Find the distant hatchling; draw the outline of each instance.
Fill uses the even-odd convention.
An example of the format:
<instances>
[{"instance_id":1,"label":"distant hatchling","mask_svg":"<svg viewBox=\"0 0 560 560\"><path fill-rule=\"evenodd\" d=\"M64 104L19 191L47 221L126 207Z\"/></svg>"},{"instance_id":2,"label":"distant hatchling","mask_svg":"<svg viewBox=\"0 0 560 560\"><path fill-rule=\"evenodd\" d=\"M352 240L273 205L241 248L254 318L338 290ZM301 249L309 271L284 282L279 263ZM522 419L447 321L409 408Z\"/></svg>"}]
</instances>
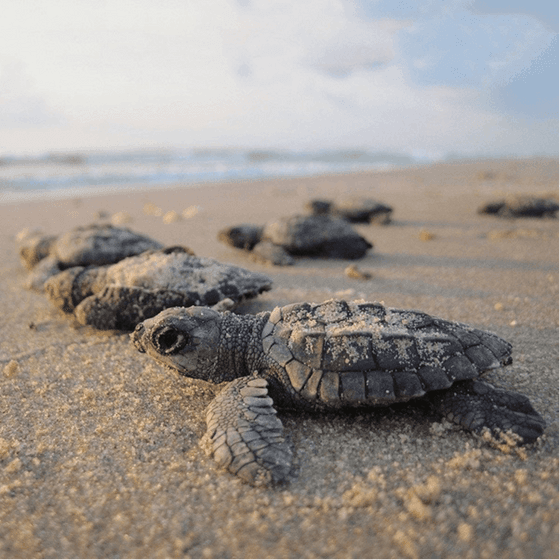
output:
<instances>
[{"instance_id":1,"label":"distant hatchling","mask_svg":"<svg viewBox=\"0 0 560 560\"><path fill-rule=\"evenodd\" d=\"M485 429L516 433L527 443L535 441L544 431L545 423L525 396L495 387L478 379L484 372L511 363L511 345L497 335L462 324L435 318L421 312L395 309L376 303L330 300L320 304L298 303L254 315L222 313L203 307L171 308L138 325L131 336L134 345L163 365L185 376L215 383L229 382L207 408L207 439L210 443L216 462L249 483L257 485L290 480L292 468L292 451L283 436L283 428L273 405L304 410L319 410L382 406L422 398L429 402L437 413L467 429L478 433Z\"/></svg>"},{"instance_id":2,"label":"distant hatchling","mask_svg":"<svg viewBox=\"0 0 560 560\"><path fill-rule=\"evenodd\" d=\"M309 216L295 215L276 219L262 226L246 224L225 228L219 232L218 239L232 246L250 251L255 260L281 266L295 264L294 257L311 257L345 259L361 259L373 245L352 228L346 220L326 215L313 215Z\"/></svg>"},{"instance_id":3,"label":"distant hatchling","mask_svg":"<svg viewBox=\"0 0 560 560\"><path fill-rule=\"evenodd\" d=\"M536 197L525 195L517 195L515 196L509 196L504 199L486 203L479 208L478 212L482 214L490 214L505 218L521 218L525 217L542 218L558 218L559 205L558 200Z\"/></svg>"},{"instance_id":4,"label":"distant hatchling","mask_svg":"<svg viewBox=\"0 0 560 560\"><path fill-rule=\"evenodd\" d=\"M134 232L126 228L122 228L109 225L92 224L87 226L80 226L70 230L60 236L44 234L36 231L24 230L18 234L17 239L21 261L30 273L25 285L29 288L39 291L44 290L44 285L50 277L66 269L78 266L103 265L115 263L127 257L139 254L147 250L155 250L163 248L162 244L146 236Z\"/></svg>"}]
</instances>

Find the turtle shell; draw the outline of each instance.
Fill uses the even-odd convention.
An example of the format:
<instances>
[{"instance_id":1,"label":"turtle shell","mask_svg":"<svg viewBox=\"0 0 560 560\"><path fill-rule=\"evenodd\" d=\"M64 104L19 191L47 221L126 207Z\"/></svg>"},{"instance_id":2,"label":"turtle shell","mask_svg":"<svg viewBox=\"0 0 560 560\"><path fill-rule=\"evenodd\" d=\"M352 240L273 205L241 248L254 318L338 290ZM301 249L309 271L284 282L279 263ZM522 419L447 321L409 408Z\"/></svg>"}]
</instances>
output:
<instances>
[{"instance_id":1,"label":"turtle shell","mask_svg":"<svg viewBox=\"0 0 560 560\"><path fill-rule=\"evenodd\" d=\"M333 258L355 259L362 258L373 245L355 231L350 224L343 220L324 215L310 216L295 215L270 222L265 225L262 234L262 239L281 246L291 255L303 255Z\"/></svg>"},{"instance_id":2,"label":"turtle shell","mask_svg":"<svg viewBox=\"0 0 560 560\"><path fill-rule=\"evenodd\" d=\"M24 230L18 234L18 240L20 257L26 268L32 269L42 260L50 255L55 258L58 266L61 270L76 266L101 265L114 263L130 256L139 254L147 250L157 250L163 247L160 243L146 236L134 232L127 228L108 225L93 224L74 228L58 237L54 235L44 235L39 232L31 232Z\"/></svg>"},{"instance_id":3,"label":"turtle shell","mask_svg":"<svg viewBox=\"0 0 560 560\"><path fill-rule=\"evenodd\" d=\"M127 257L140 254L148 250L157 250L163 248L162 244L144 235L136 233L125 227L116 227L109 224L94 224L86 226L79 226L67 232L57 239L54 248L54 252L62 268L68 268L76 266L100 265L116 263Z\"/></svg>"},{"instance_id":4,"label":"turtle shell","mask_svg":"<svg viewBox=\"0 0 560 560\"><path fill-rule=\"evenodd\" d=\"M389 404L422 396L427 392L449 388L455 381L475 378L485 371L510 362L511 345L494 334L476 329L463 324L438 319L421 312L389 308L379 303L351 302L340 300L330 300L320 304L299 303L273 309L262 331L263 349L266 355L285 370L288 384L305 400L334 407Z\"/></svg>"}]
</instances>

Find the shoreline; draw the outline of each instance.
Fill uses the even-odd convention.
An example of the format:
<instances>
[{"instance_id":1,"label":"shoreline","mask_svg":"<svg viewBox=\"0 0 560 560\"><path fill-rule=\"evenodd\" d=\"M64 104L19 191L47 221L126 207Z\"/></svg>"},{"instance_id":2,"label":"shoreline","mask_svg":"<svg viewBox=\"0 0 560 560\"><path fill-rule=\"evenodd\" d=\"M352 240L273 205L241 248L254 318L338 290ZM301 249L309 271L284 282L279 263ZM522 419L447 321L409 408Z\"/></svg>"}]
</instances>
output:
<instances>
[{"instance_id":1,"label":"shoreline","mask_svg":"<svg viewBox=\"0 0 560 560\"><path fill-rule=\"evenodd\" d=\"M3 418L0 428L0 557L558 557L558 220L530 218L510 220L476 214L481 204L509 193L558 193L558 161L552 157L435 164L380 172L200 184L87 196L0 204L0 297L4 320L0 325L0 402ZM312 415L282 411L278 413L294 446L299 476L285 488L255 490L216 468L198 444L205 430L204 410L217 390L208 384L172 375L130 347L127 334L81 327L51 305L44 296L23 289L26 274L16 253L15 236L23 227L41 228L47 233L61 233L78 225L111 220L168 245L185 244L198 254L270 275L274 289L239 307L238 313L254 313L299 301L321 301L334 297L383 301L391 307L416 309L495 332L514 344L514 364L487 374L490 383L526 394L548 423L545 436L535 445L519 449L503 443L494 447L413 405L340 414ZM261 224L280 216L300 213L310 198L367 195L395 208L391 225L358 225L354 227L375 246L361 261L299 259L293 267L273 267L254 262L245 253L217 241L218 230L241 223ZM343 272L350 263L371 274L370 280L349 279Z\"/></svg>"},{"instance_id":2,"label":"shoreline","mask_svg":"<svg viewBox=\"0 0 560 560\"><path fill-rule=\"evenodd\" d=\"M515 158L461 159L450 161L440 161L428 163L418 163L402 166L389 166L367 170L354 170L343 172L329 172L313 174L265 176L254 178L245 178L239 179L225 178L221 180L212 179L200 181L176 181L147 183L139 181L132 183L111 183L94 186L81 186L22 190L0 190L0 205L9 204L18 204L37 201L62 200L78 198L88 198L102 196L110 196L116 194L141 194L145 192L154 190L202 188L210 186L222 186L236 184L259 183L273 181L315 179L328 179L360 175L381 175L428 168L438 165L451 165L486 164L490 165L506 161L516 162L531 161L549 162L558 160L545 156L540 156L533 158L519 157Z\"/></svg>"}]
</instances>

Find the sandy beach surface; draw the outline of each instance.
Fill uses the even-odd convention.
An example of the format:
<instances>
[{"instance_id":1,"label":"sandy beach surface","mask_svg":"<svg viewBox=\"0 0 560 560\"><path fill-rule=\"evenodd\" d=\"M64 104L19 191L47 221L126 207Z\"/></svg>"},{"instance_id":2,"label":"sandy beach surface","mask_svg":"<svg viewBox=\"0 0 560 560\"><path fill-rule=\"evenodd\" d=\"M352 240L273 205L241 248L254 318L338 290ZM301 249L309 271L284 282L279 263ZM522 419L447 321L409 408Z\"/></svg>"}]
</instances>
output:
<instances>
[{"instance_id":1,"label":"sandy beach surface","mask_svg":"<svg viewBox=\"0 0 560 560\"><path fill-rule=\"evenodd\" d=\"M0 412L0 557L198 557L206 558L301 557L449 557L558 558L558 221L553 219L508 219L476 214L481 203L513 193L558 195L558 160L531 159L442 164L389 172L157 189L99 196L0 205ZM523 448L488 443L446 423L419 404L340 414L279 413L296 453L298 477L284 488L250 488L228 473L217 470L198 443L205 430L204 411L218 388L169 373L130 345L128 334L79 326L40 295L22 288L27 274L16 252L15 235L26 226L57 234L74 226L112 220L167 244L185 244L197 253L268 274L274 281L273 290L239 307L238 313L254 313L298 301L318 302L334 297L383 301L389 306L416 309L492 331L514 343L514 364L487 375L494 384L526 394L548 424L545 434L535 445ZM220 228L241 223L257 223L300 212L311 197L338 198L348 195L366 195L394 207L392 224L355 226L375 247L355 265L372 276L368 281L350 278L344 272L350 261L302 258L292 267L265 266L216 240Z\"/></svg>"}]
</instances>

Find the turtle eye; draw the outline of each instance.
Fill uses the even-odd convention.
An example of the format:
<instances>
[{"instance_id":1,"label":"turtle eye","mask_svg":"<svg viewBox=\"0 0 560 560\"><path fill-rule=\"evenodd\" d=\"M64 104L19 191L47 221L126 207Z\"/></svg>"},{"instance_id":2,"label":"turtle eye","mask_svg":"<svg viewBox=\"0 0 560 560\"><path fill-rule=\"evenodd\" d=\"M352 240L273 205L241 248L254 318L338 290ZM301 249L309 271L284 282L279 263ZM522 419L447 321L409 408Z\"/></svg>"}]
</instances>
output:
<instances>
[{"instance_id":1,"label":"turtle eye","mask_svg":"<svg viewBox=\"0 0 560 560\"><path fill-rule=\"evenodd\" d=\"M155 348L160 354L167 355L178 353L187 345L188 337L183 332L171 327L165 327L154 334L153 340Z\"/></svg>"}]
</instances>

